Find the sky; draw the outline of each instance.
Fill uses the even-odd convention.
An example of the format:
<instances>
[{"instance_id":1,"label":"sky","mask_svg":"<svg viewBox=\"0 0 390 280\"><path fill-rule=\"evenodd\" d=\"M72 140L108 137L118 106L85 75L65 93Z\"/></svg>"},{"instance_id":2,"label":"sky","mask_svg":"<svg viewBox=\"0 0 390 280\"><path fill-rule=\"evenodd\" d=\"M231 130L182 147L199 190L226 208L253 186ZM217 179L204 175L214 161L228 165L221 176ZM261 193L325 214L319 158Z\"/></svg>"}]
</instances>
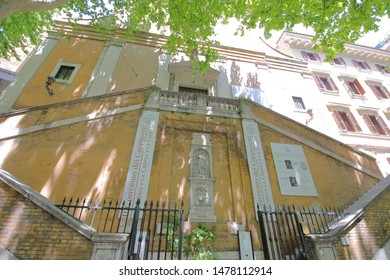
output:
<instances>
[{"instance_id":1,"label":"sky","mask_svg":"<svg viewBox=\"0 0 390 280\"><path fill-rule=\"evenodd\" d=\"M384 17L381 22L380 25L380 29L376 32L370 32L354 43L367 46L374 47L388 35L390 35L390 18L386 17Z\"/></svg>"}]
</instances>

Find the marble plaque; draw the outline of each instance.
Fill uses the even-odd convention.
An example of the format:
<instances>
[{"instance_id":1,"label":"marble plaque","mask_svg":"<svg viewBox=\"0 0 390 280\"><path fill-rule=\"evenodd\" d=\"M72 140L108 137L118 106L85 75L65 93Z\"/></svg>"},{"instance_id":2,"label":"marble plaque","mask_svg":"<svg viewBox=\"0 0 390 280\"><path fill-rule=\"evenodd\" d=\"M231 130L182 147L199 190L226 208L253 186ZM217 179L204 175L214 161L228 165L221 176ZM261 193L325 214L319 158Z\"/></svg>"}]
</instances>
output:
<instances>
[{"instance_id":1,"label":"marble plaque","mask_svg":"<svg viewBox=\"0 0 390 280\"><path fill-rule=\"evenodd\" d=\"M147 196L150 178L151 168L153 159L156 136L159 113L154 111L143 111L138 125L137 132L133 148L124 191L122 200L127 202L131 201L131 206L135 205L137 199L140 199L142 204L147 198Z\"/></svg>"},{"instance_id":2,"label":"marble plaque","mask_svg":"<svg viewBox=\"0 0 390 280\"><path fill-rule=\"evenodd\" d=\"M262 208L265 205L270 206L274 206L272 193L266 164L261 140L259 131L257 123L253 121L249 120L242 120L245 140L248 164L250 175L255 207L258 205Z\"/></svg>"},{"instance_id":3,"label":"marble plaque","mask_svg":"<svg viewBox=\"0 0 390 280\"><path fill-rule=\"evenodd\" d=\"M251 232L250 231L246 231L240 230L238 232L239 250L240 260L254 260L254 254L252 240Z\"/></svg>"},{"instance_id":4,"label":"marble plaque","mask_svg":"<svg viewBox=\"0 0 390 280\"><path fill-rule=\"evenodd\" d=\"M302 146L289 144L271 143L271 148L278 179L280 190L282 195L301 196L317 196L316 189L311 175L309 166L306 160Z\"/></svg>"}]
</instances>

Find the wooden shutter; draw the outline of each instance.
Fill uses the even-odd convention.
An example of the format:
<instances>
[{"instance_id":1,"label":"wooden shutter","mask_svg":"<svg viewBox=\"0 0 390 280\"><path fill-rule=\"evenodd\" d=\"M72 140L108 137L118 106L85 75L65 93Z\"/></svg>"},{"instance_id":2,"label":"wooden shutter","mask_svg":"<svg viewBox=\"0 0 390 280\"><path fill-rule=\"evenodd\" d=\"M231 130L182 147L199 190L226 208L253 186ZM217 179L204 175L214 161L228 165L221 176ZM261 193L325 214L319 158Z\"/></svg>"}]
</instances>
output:
<instances>
[{"instance_id":1,"label":"wooden shutter","mask_svg":"<svg viewBox=\"0 0 390 280\"><path fill-rule=\"evenodd\" d=\"M376 116L376 119L381 126L383 130L384 130L387 135L390 135L390 130L384 121L381 117L382 116Z\"/></svg>"},{"instance_id":2,"label":"wooden shutter","mask_svg":"<svg viewBox=\"0 0 390 280\"><path fill-rule=\"evenodd\" d=\"M369 66L367 62L363 61L361 61L365 67L365 69L370 70L371 70L371 67Z\"/></svg>"},{"instance_id":3,"label":"wooden shutter","mask_svg":"<svg viewBox=\"0 0 390 280\"><path fill-rule=\"evenodd\" d=\"M333 113L332 114L334 119L340 130L346 131L347 129L347 128L342 119L340 116L338 111L333 111Z\"/></svg>"},{"instance_id":4,"label":"wooden shutter","mask_svg":"<svg viewBox=\"0 0 390 280\"><path fill-rule=\"evenodd\" d=\"M354 95L356 94L354 90L353 90L349 84L349 81L348 80L344 80L344 86L349 94Z\"/></svg>"},{"instance_id":5,"label":"wooden shutter","mask_svg":"<svg viewBox=\"0 0 390 280\"><path fill-rule=\"evenodd\" d=\"M379 71L383 74L385 73L384 68L383 66L379 64L375 64L375 65Z\"/></svg>"},{"instance_id":6,"label":"wooden shutter","mask_svg":"<svg viewBox=\"0 0 390 280\"><path fill-rule=\"evenodd\" d=\"M314 79L317 84L317 85L322 91L325 90L325 89L321 81L320 76L316 75L314 75Z\"/></svg>"},{"instance_id":7,"label":"wooden shutter","mask_svg":"<svg viewBox=\"0 0 390 280\"><path fill-rule=\"evenodd\" d=\"M322 61L318 53L313 53L316 59L316 61Z\"/></svg>"},{"instance_id":8,"label":"wooden shutter","mask_svg":"<svg viewBox=\"0 0 390 280\"><path fill-rule=\"evenodd\" d=\"M380 133L379 132L375 126L372 122L368 114L363 114L362 116L371 133L376 134Z\"/></svg>"},{"instance_id":9,"label":"wooden shutter","mask_svg":"<svg viewBox=\"0 0 390 280\"><path fill-rule=\"evenodd\" d=\"M352 82L355 84L359 91L359 94L364 95L365 93L365 91L357 79L356 79Z\"/></svg>"},{"instance_id":10,"label":"wooden shutter","mask_svg":"<svg viewBox=\"0 0 390 280\"><path fill-rule=\"evenodd\" d=\"M381 87L386 96L385 98L390 98L390 94L386 87L382 86Z\"/></svg>"},{"instance_id":11,"label":"wooden shutter","mask_svg":"<svg viewBox=\"0 0 390 280\"><path fill-rule=\"evenodd\" d=\"M328 79L327 79L331 86L333 91L339 92L338 91L338 89L333 80L330 76Z\"/></svg>"},{"instance_id":12,"label":"wooden shutter","mask_svg":"<svg viewBox=\"0 0 390 280\"><path fill-rule=\"evenodd\" d=\"M360 67L358 65L356 60L354 59L352 59L352 62L355 67L360 69Z\"/></svg>"},{"instance_id":13,"label":"wooden shutter","mask_svg":"<svg viewBox=\"0 0 390 280\"><path fill-rule=\"evenodd\" d=\"M306 51L301 51L302 57L305 58L303 59L307 61L308 60L309 60L308 56Z\"/></svg>"},{"instance_id":14,"label":"wooden shutter","mask_svg":"<svg viewBox=\"0 0 390 280\"><path fill-rule=\"evenodd\" d=\"M376 85L370 84L368 84L370 88L375 95L378 99L383 99L382 95L380 94L375 86Z\"/></svg>"},{"instance_id":15,"label":"wooden shutter","mask_svg":"<svg viewBox=\"0 0 390 280\"><path fill-rule=\"evenodd\" d=\"M348 112L346 113L348 118L351 122L354 128L354 132L355 131L361 132L361 128L360 126L351 112Z\"/></svg>"},{"instance_id":16,"label":"wooden shutter","mask_svg":"<svg viewBox=\"0 0 390 280\"><path fill-rule=\"evenodd\" d=\"M337 59L342 63L340 64L346 65L346 64L343 58L341 57L337 57Z\"/></svg>"}]
</instances>

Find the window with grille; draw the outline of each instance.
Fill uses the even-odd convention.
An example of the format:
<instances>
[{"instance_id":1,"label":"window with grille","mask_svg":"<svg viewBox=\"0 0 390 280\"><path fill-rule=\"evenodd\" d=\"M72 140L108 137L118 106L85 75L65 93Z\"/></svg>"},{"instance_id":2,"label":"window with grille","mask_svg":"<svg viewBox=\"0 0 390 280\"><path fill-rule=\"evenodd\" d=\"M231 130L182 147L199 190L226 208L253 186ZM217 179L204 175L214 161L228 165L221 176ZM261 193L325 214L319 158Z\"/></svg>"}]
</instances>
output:
<instances>
[{"instance_id":1,"label":"window with grille","mask_svg":"<svg viewBox=\"0 0 390 280\"><path fill-rule=\"evenodd\" d=\"M320 90L324 92L337 93L338 91L338 89L334 82L332 78L328 76L314 75L314 78Z\"/></svg>"},{"instance_id":2,"label":"window with grille","mask_svg":"<svg viewBox=\"0 0 390 280\"><path fill-rule=\"evenodd\" d=\"M381 116L374 114L362 114L362 116L369 129L373 134L386 135L390 135L390 130L384 121L381 117Z\"/></svg>"},{"instance_id":3,"label":"window with grille","mask_svg":"<svg viewBox=\"0 0 390 280\"><path fill-rule=\"evenodd\" d=\"M52 76L55 80L55 82L71 84L76 76L77 73L81 66L80 64L75 64L62 62L58 62L57 64L50 75L51 78Z\"/></svg>"},{"instance_id":4,"label":"window with grille","mask_svg":"<svg viewBox=\"0 0 390 280\"><path fill-rule=\"evenodd\" d=\"M304 104L303 99L300 97L296 97L294 96L292 97L295 108L295 109L302 110L306 110L306 108Z\"/></svg>"},{"instance_id":5,"label":"window with grille","mask_svg":"<svg viewBox=\"0 0 390 280\"><path fill-rule=\"evenodd\" d=\"M361 132L361 129L358 123L352 113L348 111L344 111L334 110L332 114L340 130L344 131L357 132Z\"/></svg>"},{"instance_id":6,"label":"window with grille","mask_svg":"<svg viewBox=\"0 0 390 280\"><path fill-rule=\"evenodd\" d=\"M73 66L61 65L58 71L55 76L56 79L67 80L69 80L74 70L75 70L75 66Z\"/></svg>"}]
</instances>

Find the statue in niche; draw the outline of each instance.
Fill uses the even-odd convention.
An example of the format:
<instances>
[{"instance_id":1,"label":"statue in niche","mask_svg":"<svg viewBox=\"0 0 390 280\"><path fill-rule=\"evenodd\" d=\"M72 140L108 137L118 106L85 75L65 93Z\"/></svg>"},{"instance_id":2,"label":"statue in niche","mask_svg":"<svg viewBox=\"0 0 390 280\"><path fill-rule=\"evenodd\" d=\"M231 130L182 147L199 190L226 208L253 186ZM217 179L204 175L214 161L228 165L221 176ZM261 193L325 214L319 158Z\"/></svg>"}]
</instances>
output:
<instances>
[{"instance_id":1,"label":"statue in niche","mask_svg":"<svg viewBox=\"0 0 390 280\"><path fill-rule=\"evenodd\" d=\"M193 170L193 176L196 177L206 178L210 177L210 173L209 168L210 164L209 163L209 157L208 152L202 149L199 149L194 152Z\"/></svg>"}]
</instances>

